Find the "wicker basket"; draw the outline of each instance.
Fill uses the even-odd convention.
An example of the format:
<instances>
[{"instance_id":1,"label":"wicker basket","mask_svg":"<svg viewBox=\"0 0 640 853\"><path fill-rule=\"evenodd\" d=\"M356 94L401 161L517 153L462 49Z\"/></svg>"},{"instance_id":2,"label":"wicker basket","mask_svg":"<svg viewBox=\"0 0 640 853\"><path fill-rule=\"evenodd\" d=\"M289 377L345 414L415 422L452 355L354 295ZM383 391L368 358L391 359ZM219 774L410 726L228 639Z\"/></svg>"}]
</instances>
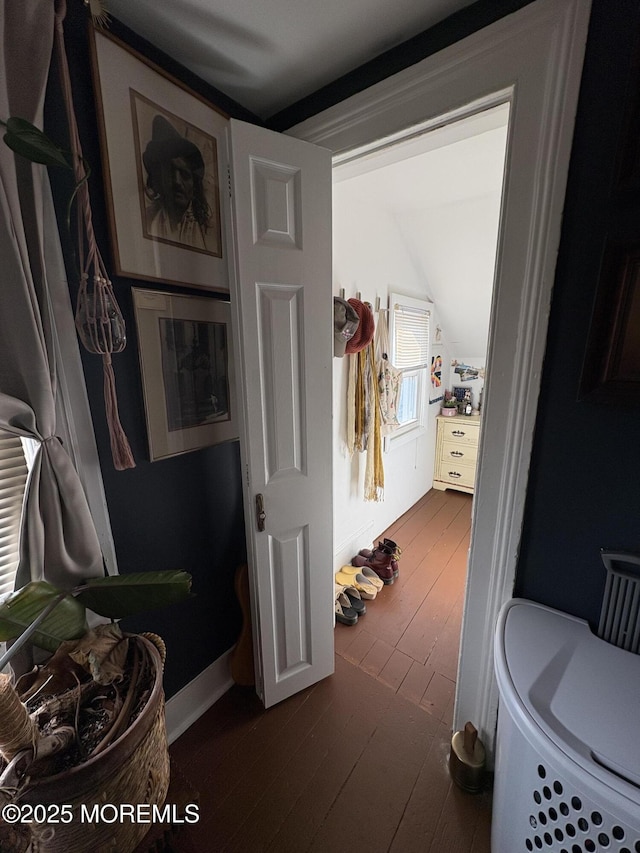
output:
<instances>
[{"instance_id":1,"label":"wicker basket","mask_svg":"<svg viewBox=\"0 0 640 853\"><path fill-rule=\"evenodd\" d=\"M140 643L151 660L155 675L154 686L146 706L127 731L97 756L67 771L34 782L21 792L17 802L35 805L72 804L74 819L68 823L32 825L32 837L26 853L107 853L131 853L151 827L150 823L100 821L96 823L82 822L82 816L95 805L100 807L109 804L117 808L122 804L146 804L163 806L169 784L169 756L166 732L162 678L164 643L153 635L135 635L130 639ZM108 821L115 810L110 808L105 811Z\"/></svg>"}]
</instances>

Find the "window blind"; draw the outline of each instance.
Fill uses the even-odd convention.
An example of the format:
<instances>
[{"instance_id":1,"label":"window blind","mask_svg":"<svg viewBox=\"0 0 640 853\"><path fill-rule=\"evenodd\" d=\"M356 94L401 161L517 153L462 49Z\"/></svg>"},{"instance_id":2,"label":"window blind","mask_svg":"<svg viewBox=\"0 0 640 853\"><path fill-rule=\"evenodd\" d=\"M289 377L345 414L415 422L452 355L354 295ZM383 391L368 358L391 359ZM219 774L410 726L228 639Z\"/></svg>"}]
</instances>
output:
<instances>
[{"instance_id":1,"label":"window blind","mask_svg":"<svg viewBox=\"0 0 640 853\"><path fill-rule=\"evenodd\" d=\"M430 311L401 303L396 301L393 305L393 331L394 339L392 349L394 356L394 366L401 370L424 368L428 366L429 340L429 329Z\"/></svg>"},{"instance_id":2,"label":"window blind","mask_svg":"<svg viewBox=\"0 0 640 853\"><path fill-rule=\"evenodd\" d=\"M18 562L19 530L24 493L28 471L20 438L0 430L0 595L12 591Z\"/></svg>"}]
</instances>

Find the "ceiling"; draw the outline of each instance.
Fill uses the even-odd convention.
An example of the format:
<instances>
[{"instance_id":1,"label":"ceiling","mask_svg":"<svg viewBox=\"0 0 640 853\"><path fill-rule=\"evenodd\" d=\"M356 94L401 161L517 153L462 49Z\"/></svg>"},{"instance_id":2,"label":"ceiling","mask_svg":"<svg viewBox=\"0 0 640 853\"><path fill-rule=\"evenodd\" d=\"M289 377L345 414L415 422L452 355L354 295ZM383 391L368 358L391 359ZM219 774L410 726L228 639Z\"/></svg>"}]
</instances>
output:
<instances>
[{"instance_id":1,"label":"ceiling","mask_svg":"<svg viewBox=\"0 0 640 853\"><path fill-rule=\"evenodd\" d=\"M379 55L438 23L455 12L472 4L472 0L393 0L303 0L134 0L103 0L110 14L203 79L264 120Z\"/></svg>"},{"instance_id":2,"label":"ceiling","mask_svg":"<svg viewBox=\"0 0 640 853\"><path fill-rule=\"evenodd\" d=\"M401 244L418 280L424 284L424 296L436 304L447 342L461 356L482 356L487 349L498 223L503 181L509 107L504 104L390 145L382 145L363 156L346 155L342 164L334 166L334 205L345 205L347 218L358 218L360 210L383 212L401 235ZM339 251L344 243L337 240L334 258L337 272L343 267Z\"/></svg>"}]
</instances>

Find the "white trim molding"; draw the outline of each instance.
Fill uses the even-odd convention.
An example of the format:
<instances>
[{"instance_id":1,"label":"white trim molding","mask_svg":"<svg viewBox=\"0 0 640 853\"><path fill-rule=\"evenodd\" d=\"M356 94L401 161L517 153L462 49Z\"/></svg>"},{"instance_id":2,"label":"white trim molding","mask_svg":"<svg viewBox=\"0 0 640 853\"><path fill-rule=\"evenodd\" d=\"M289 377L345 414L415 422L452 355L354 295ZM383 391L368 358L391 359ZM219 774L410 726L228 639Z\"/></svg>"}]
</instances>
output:
<instances>
[{"instance_id":1,"label":"white trim molding","mask_svg":"<svg viewBox=\"0 0 640 853\"><path fill-rule=\"evenodd\" d=\"M493 636L500 606L512 596L521 534L531 452L574 123L590 10L590 0L539 0L287 131L291 134L330 149L344 161L349 152L372 149L397 135L410 135L503 102L510 105L508 147L490 331L479 465L475 497L454 725L460 729L468 719L474 722L492 757L498 700L493 670Z\"/></svg>"},{"instance_id":2,"label":"white trim molding","mask_svg":"<svg viewBox=\"0 0 640 853\"><path fill-rule=\"evenodd\" d=\"M170 745L194 723L229 690L233 683L230 670L231 657L234 646L218 658L189 683L174 695L166 701L165 711L168 740Z\"/></svg>"}]
</instances>

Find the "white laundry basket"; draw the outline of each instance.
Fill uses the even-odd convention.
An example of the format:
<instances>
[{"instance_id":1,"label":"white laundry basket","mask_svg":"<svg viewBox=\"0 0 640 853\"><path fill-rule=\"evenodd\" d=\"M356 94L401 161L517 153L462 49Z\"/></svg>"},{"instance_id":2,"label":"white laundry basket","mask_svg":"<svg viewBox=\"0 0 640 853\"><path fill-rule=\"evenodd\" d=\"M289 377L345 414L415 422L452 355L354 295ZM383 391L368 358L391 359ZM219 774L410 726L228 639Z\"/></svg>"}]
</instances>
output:
<instances>
[{"instance_id":1,"label":"white laundry basket","mask_svg":"<svg viewBox=\"0 0 640 853\"><path fill-rule=\"evenodd\" d=\"M495 648L496 675L500 693L496 754L491 853L524 853L537 850L546 853L640 853L640 655L625 651L594 636L586 622L532 602L514 599L502 609L497 628Z\"/></svg>"}]
</instances>

